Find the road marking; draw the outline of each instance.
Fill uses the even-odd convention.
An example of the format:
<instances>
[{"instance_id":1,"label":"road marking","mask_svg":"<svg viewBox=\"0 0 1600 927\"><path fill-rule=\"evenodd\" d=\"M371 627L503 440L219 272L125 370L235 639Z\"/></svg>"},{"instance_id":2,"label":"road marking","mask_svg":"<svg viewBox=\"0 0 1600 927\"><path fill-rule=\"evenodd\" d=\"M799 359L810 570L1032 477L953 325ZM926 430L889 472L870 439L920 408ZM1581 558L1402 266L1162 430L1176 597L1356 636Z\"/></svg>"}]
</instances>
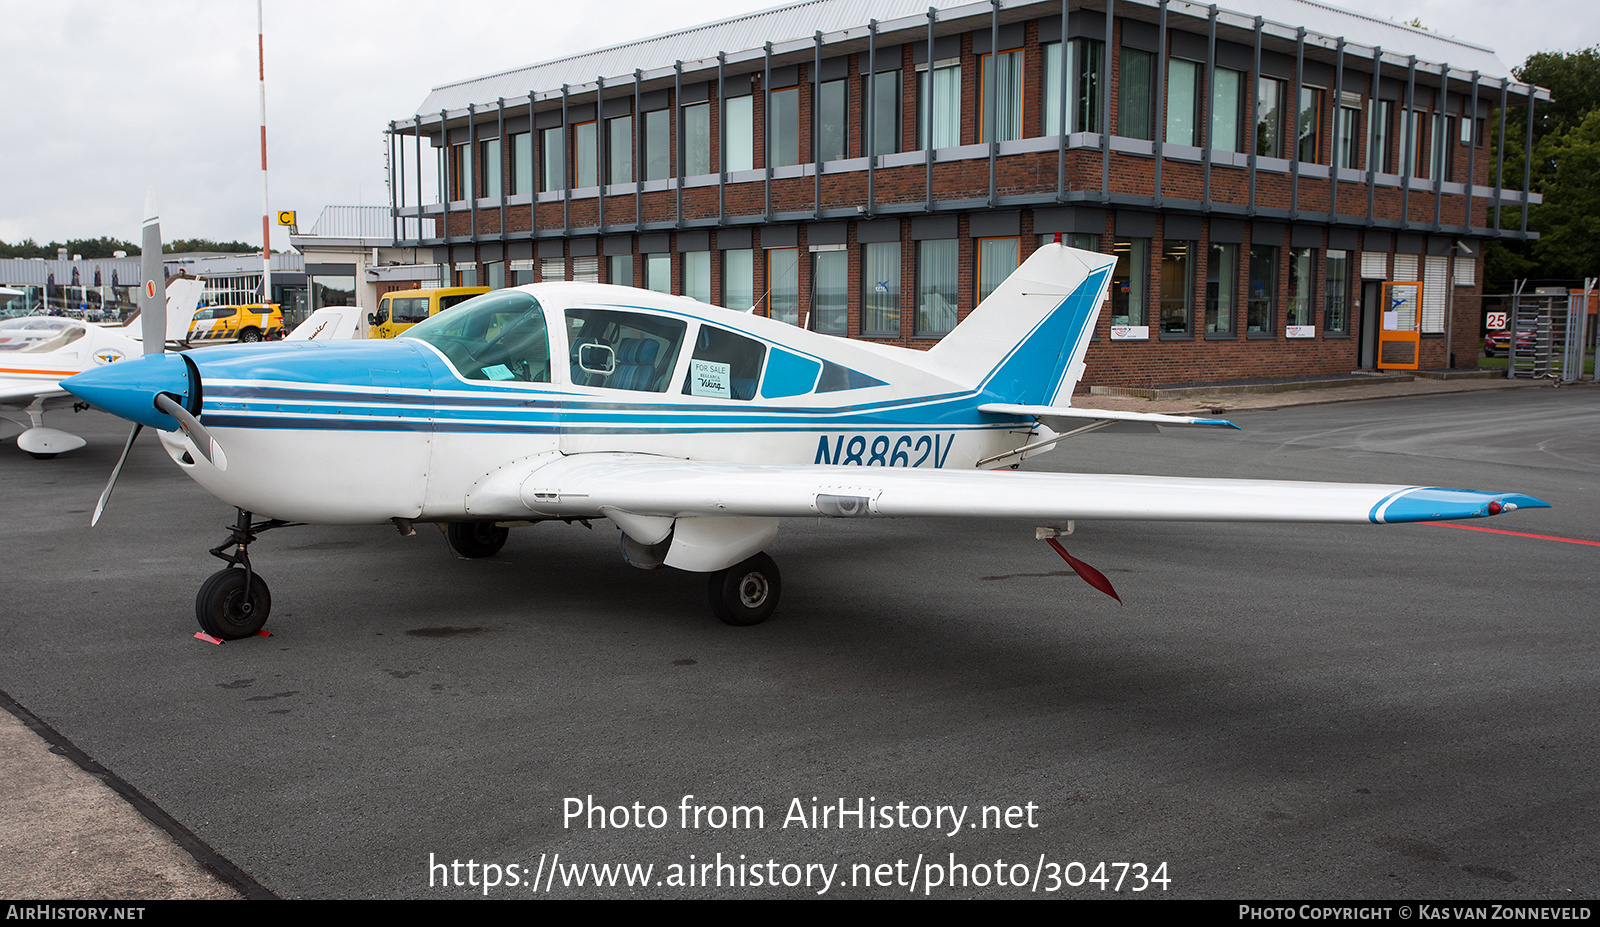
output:
<instances>
[{"instance_id":1,"label":"road marking","mask_svg":"<svg viewBox=\"0 0 1600 927\"><path fill-rule=\"evenodd\" d=\"M1440 522L1424 522L1424 524L1478 531L1529 538L1556 541L1591 546L1600 546L1600 541L1587 540L1512 531L1469 525L1455 524Z\"/></svg>"}]
</instances>

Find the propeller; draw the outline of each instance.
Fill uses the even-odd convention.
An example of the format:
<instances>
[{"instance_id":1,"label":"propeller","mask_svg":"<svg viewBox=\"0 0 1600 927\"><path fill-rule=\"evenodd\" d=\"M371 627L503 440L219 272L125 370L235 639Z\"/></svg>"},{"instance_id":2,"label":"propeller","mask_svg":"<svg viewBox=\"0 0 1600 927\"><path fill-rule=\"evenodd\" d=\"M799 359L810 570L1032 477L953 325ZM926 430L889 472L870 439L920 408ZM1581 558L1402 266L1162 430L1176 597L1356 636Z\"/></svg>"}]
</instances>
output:
<instances>
[{"instance_id":1,"label":"propeller","mask_svg":"<svg viewBox=\"0 0 1600 927\"><path fill-rule=\"evenodd\" d=\"M145 423L164 425L151 421L148 404L137 410L138 403L149 401L133 397L148 396L146 385L166 382L162 362L148 359L165 352L167 329L167 306L160 229L153 188L147 188L142 238L140 308L142 334L145 359L128 363L125 369L102 368L95 372L103 382L104 399L97 397L96 405L136 421L92 516L91 525L98 524L132 448ZM200 409L200 385L198 369L186 356L183 361L187 389L178 397L158 386L155 390L154 407L177 421L200 455L220 470L227 470L227 460L221 446L195 415ZM96 389L94 382L80 384L79 389ZM185 399L195 407L193 412L185 405ZM78 375L81 379L93 381L93 377ZM135 408L128 408L130 398Z\"/></svg>"}]
</instances>

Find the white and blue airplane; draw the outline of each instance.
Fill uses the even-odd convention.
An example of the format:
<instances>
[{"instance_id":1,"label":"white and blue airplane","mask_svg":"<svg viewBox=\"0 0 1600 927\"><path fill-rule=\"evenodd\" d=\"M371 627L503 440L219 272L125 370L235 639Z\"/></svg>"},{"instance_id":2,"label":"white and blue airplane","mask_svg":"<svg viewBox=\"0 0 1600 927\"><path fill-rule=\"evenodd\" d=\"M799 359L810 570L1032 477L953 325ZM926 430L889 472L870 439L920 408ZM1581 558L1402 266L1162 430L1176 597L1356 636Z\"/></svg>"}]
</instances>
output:
<instances>
[{"instance_id":1,"label":"white and blue airplane","mask_svg":"<svg viewBox=\"0 0 1600 927\"><path fill-rule=\"evenodd\" d=\"M196 607L203 630L220 639L257 634L270 611L270 592L250 566L248 547L260 532L293 523L443 525L453 549L469 558L493 555L505 542L509 527L542 521L610 519L619 529L627 563L708 573L711 610L728 624L753 625L771 616L782 592L778 567L766 553L784 517L958 516L1028 518L1083 578L1114 596L1103 576L1067 555L1054 539L1083 519L1389 523L1488 516L1547 504L1526 495L1409 486L990 471L1047 449L1067 437L1108 425L1233 427L1216 419L1079 409L1069 406L1115 259L1054 244L1041 247L940 343L926 352L834 337L680 297L609 285L549 282L484 294L386 341L301 341L157 354L83 373L63 385L79 398L137 424L157 428L168 455L194 480L239 511L231 537L211 552L230 564L202 585ZM379 459L395 480L367 478Z\"/></svg>"}]
</instances>

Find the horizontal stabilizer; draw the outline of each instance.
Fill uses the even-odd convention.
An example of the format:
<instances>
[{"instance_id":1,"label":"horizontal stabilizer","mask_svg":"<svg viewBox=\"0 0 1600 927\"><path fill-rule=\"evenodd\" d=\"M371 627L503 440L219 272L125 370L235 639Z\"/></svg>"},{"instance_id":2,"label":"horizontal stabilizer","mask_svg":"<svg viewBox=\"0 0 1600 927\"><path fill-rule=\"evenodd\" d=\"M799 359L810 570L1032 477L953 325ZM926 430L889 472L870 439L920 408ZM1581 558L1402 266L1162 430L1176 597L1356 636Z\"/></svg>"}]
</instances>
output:
<instances>
[{"instance_id":1,"label":"horizontal stabilizer","mask_svg":"<svg viewBox=\"0 0 1600 927\"><path fill-rule=\"evenodd\" d=\"M1062 433L1096 422L1125 422L1167 426L1238 428L1227 420L1153 413L1144 413L1051 406L990 403L978 406L980 412L1031 417L1052 430Z\"/></svg>"}]
</instances>

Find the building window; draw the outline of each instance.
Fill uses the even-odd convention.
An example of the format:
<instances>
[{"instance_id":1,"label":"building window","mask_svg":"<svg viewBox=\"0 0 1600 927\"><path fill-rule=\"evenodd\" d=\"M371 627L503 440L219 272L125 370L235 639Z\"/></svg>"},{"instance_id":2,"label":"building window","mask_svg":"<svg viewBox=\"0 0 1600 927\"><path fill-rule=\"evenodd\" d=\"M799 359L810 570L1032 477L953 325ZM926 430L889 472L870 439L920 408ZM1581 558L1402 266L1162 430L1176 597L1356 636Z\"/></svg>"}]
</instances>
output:
<instances>
[{"instance_id":1,"label":"building window","mask_svg":"<svg viewBox=\"0 0 1600 927\"><path fill-rule=\"evenodd\" d=\"M1429 177L1427 161L1425 159L1425 138L1428 115L1422 112L1411 111L1403 141L1404 151L1401 164L1410 170L1413 177L1424 178Z\"/></svg>"},{"instance_id":2,"label":"building window","mask_svg":"<svg viewBox=\"0 0 1600 927\"><path fill-rule=\"evenodd\" d=\"M1325 285L1326 290L1323 326L1327 334L1347 334L1349 330L1350 284L1350 265L1349 252L1342 250L1328 250L1327 255Z\"/></svg>"},{"instance_id":3,"label":"building window","mask_svg":"<svg viewBox=\"0 0 1600 927\"><path fill-rule=\"evenodd\" d=\"M1020 239L1013 237L982 239L978 240L978 302L982 303L1020 264Z\"/></svg>"},{"instance_id":4,"label":"building window","mask_svg":"<svg viewBox=\"0 0 1600 927\"><path fill-rule=\"evenodd\" d=\"M576 282L593 283L599 283L599 257L594 255L585 255L583 256L573 256L572 263L571 279Z\"/></svg>"},{"instance_id":5,"label":"building window","mask_svg":"<svg viewBox=\"0 0 1600 927\"><path fill-rule=\"evenodd\" d=\"M1395 173L1393 150L1391 142L1394 117L1394 101L1375 101L1374 116L1370 121L1369 130L1371 146L1369 164L1374 166L1378 172L1389 174Z\"/></svg>"},{"instance_id":6,"label":"building window","mask_svg":"<svg viewBox=\"0 0 1600 927\"><path fill-rule=\"evenodd\" d=\"M755 304L753 252L751 249L730 249L722 251L723 287L723 306L736 311L746 311Z\"/></svg>"},{"instance_id":7,"label":"building window","mask_svg":"<svg viewBox=\"0 0 1600 927\"><path fill-rule=\"evenodd\" d=\"M470 153L467 143L449 146L449 177L448 196L450 201L464 201L471 195L472 185L472 171Z\"/></svg>"},{"instance_id":8,"label":"building window","mask_svg":"<svg viewBox=\"0 0 1600 927\"><path fill-rule=\"evenodd\" d=\"M1154 56L1145 51L1124 47L1121 51L1119 91L1119 102L1117 134L1125 137L1150 140L1154 137L1152 132Z\"/></svg>"},{"instance_id":9,"label":"building window","mask_svg":"<svg viewBox=\"0 0 1600 927\"><path fill-rule=\"evenodd\" d=\"M983 115L980 121L980 142L1014 140L1022 137L1023 79L1023 53L1020 49L980 56L981 79L979 109Z\"/></svg>"},{"instance_id":10,"label":"building window","mask_svg":"<svg viewBox=\"0 0 1600 927\"><path fill-rule=\"evenodd\" d=\"M917 337L941 336L956 327L959 245L956 239L918 241L916 254L917 306L915 329Z\"/></svg>"},{"instance_id":11,"label":"building window","mask_svg":"<svg viewBox=\"0 0 1600 927\"><path fill-rule=\"evenodd\" d=\"M1288 307L1287 326L1314 326L1314 305L1316 250L1311 248L1293 248L1290 252Z\"/></svg>"},{"instance_id":12,"label":"building window","mask_svg":"<svg viewBox=\"0 0 1600 927\"><path fill-rule=\"evenodd\" d=\"M827 246L830 250L819 250L812 253L813 264L811 293L812 301L810 327L817 332L844 335L848 333L848 251L842 246Z\"/></svg>"},{"instance_id":13,"label":"building window","mask_svg":"<svg viewBox=\"0 0 1600 927\"><path fill-rule=\"evenodd\" d=\"M1243 152L1243 101L1244 75L1240 71L1218 67L1214 71L1214 78L1211 97L1210 134L1210 148L1221 151Z\"/></svg>"},{"instance_id":14,"label":"building window","mask_svg":"<svg viewBox=\"0 0 1600 927\"><path fill-rule=\"evenodd\" d=\"M1297 125L1297 158L1304 163L1320 163L1322 117L1324 90L1316 87L1301 87Z\"/></svg>"},{"instance_id":15,"label":"building window","mask_svg":"<svg viewBox=\"0 0 1600 927\"><path fill-rule=\"evenodd\" d=\"M1202 64L1181 59L1169 59L1167 81L1167 103L1165 137L1166 143L1195 147L1200 146L1199 121L1201 116L1199 92Z\"/></svg>"},{"instance_id":16,"label":"building window","mask_svg":"<svg viewBox=\"0 0 1600 927\"><path fill-rule=\"evenodd\" d=\"M709 251L690 251L681 253L681 263L680 276L682 295L707 303L711 303L711 255Z\"/></svg>"},{"instance_id":17,"label":"building window","mask_svg":"<svg viewBox=\"0 0 1600 927\"><path fill-rule=\"evenodd\" d=\"M1207 311L1206 334L1232 334L1234 327L1235 303L1238 287L1238 244L1212 243L1209 247L1206 290Z\"/></svg>"},{"instance_id":18,"label":"building window","mask_svg":"<svg viewBox=\"0 0 1600 927\"><path fill-rule=\"evenodd\" d=\"M961 69L958 61L935 62L931 69L924 67L918 71L918 105L917 128L918 147L922 150L954 147L960 144Z\"/></svg>"},{"instance_id":19,"label":"building window","mask_svg":"<svg viewBox=\"0 0 1600 927\"><path fill-rule=\"evenodd\" d=\"M524 195L533 192L532 174L533 168L531 142L531 134L525 132L510 135L512 165L509 177L510 181L509 195Z\"/></svg>"},{"instance_id":20,"label":"building window","mask_svg":"<svg viewBox=\"0 0 1600 927\"><path fill-rule=\"evenodd\" d=\"M537 282L537 261L524 259L510 261L511 285L520 286L531 284Z\"/></svg>"},{"instance_id":21,"label":"building window","mask_svg":"<svg viewBox=\"0 0 1600 927\"><path fill-rule=\"evenodd\" d=\"M606 262L607 268L607 283L624 286L634 286L633 255L629 254L609 255Z\"/></svg>"},{"instance_id":22,"label":"building window","mask_svg":"<svg viewBox=\"0 0 1600 927\"><path fill-rule=\"evenodd\" d=\"M1116 261L1111 283L1111 324L1115 326L1146 326L1147 320L1150 239L1142 238L1114 241L1113 250Z\"/></svg>"},{"instance_id":23,"label":"building window","mask_svg":"<svg viewBox=\"0 0 1600 927\"><path fill-rule=\"evenodd\" d=\"M1100 249L1100 236L1092 233L1063 233L1061 243L1074 249L1098 253ZM1045 233L1038 236L1038 246L1042 247L1055 241L1055 233Z\"/></svg>"},{"instance_id":24,"label":"building window","mask_svg":"<svg viewBox=\"0 0 1600 927\"><path fill-rule=\"evenodd\" d=\"M1061 134L1062 116L1062 77L1063 67L1067 76L1066 99L1071 106L1065 118L1071 132L1100 132L1100 107L1099 82L1103 43L1086 39L1074 39L1067 43L1054 43L1044 46L1045 65L1042 90L1044 131L1046 135ZM1063 48L1066 58L1063 62Z\"/></svg>"},{"instance_id":25,"label":"building window","mask_svg":"<svg viewBox=\"0 0 1600 927\"><path fill-rule=\"evenodd\" d=\"M481 176L481 189L478 195L482 197L497 198L501 196L503 165L501 155L501 140L497 138L481 140L480 147L482 161Z\"/></svg>"},{"instance_id":26,"label":"building window","mask_svg":"<svg viewBox=\"0 0 1600 927\"><path fill-rule=\"evenodd\" d=\"M503 289L506 285L506 264L503 260L494 262L486 262L484 266L485 270L485 283L492 289Z\"/></svg>"},{"instance_id":27,"label":"building window","mask_svg":"<svg viewBox=\"0 0 1600 927\"><path fill-rule=\"evenodd\" d=\"M1433 129L1431 151L1432 177L1447 181L1451 180L1450 172L1451 160L1449 156L1453 124L1453 119L1436 113L1433 117Z\"/></svg>"},{"instance_id":28,"label":"building window","mask_svg":"<svg viewBox=\"0 0 1600 927\"><path fill-rule=\"evenodd\" d=\"M709 102L683 106L680 127L682 150L682 176L698 176L711 173L711 135Z\"/></svg>"},{"instance_id":29,"label":"building window","mask_svg":"<svg viewBox=\"0 0 1600 927\"><path fill-rule=\"evenodd\" d=\"M726 161L722 169L727 172L752 170L754 166L753 96L746 94L724 100L722 131Z\"/></svg>"},{"instance_id":30,"label":"building window","mask_svg":"<svg viewBox=\"0 0 1600 927\"><path fill-rule=\"evenodd\" d=\"M562 143L563 131L562 127L553 127L542 130L540 138L542 153L542 180L541 191L554 191L566 189L564 152L565 148Z\"/></svg>"},{"instance_id":31,"label":"building window","mask_svg":"<svg viewBox=\"0 0 1600 927\"><path fill-rule=\"evenodd\" d=\"M671 256L667 252L644 255L644 287L655 292L666 293L671 293Z\"/></svg>"},{"instance_id":32,"label":"building window","mask_svg":"<svg viewBox=\"0 0 1600 927\"><path fill-rule=\"evenodd\" d=\"M1284 118L1282 113L1286 95L1286 82L1272 78L1262 77L1257 80L1257 107L1255 131L1256 135L1255 151L1258 156L1277 158L1285 157L1283 138Z\"/></svg>"},{"instance_id":33,"label":"building window","mask_svg":"<svg viewBox=\"0 0 1600 927\"><path fill-rule=\"evenodd\" d=\"M775 90L769 95L767 116L768 128L766 159L768 165L778 167L800 164L800 153L799 90L797 86Z\"/></svg>"},{"instance_id":34,"label":"building window","mask_svg":"<svg viewBox=\"0 0 1600 927\"><path fill-rule=\"evenodd\" d=\"M900 332L900 274L901 246L899 242L881 242L862 245L862 334L877 337L897 337Z\"/></svg>"},{"instance_id":35,"label":"building window","mask_svg":"<svg viewBox=\"0 0 1600 927\"><path fill-rule=\"evenodd\" d=\"M572 129L573 149L573 184L577 189L598 186L598 127L595 121L573 125Z\"/></svg>"},{"instance_id":36,"label":"building window","mask_svg":"<svg viewBox=\"0 0 1600 927\"><path fill-rule=\"evenodd\" d=\"M563 281L567 279L565 257L550 257L540 259L540 277L542 282ZM462 283L463 286L468 284Z\"/></svg>"},{"instance_id":37,"label":"building window","mask_svg":"<svg viewBox=\"0 0 1600 927\"><path fill-rule=\"evenodd\" d=\"M1252 334L1272 334L1275 330L1276 292L1279 248L1275 246L1253 245L1250 249L1246 332Z\"/></svg>"},{"instance_id":38,"label":"building window","mask_svg":"<svg viewBox=\"0 0 1600 927\"><path fill-rule=\"evenodd\" d=\"M1336 167L1343 168L1359 168L1359 138L1360 110L1355 107L1341 106L1339 110L1338 134L1335 151Z\"/></svg>"},{"instance_id":39,"label":"building window","mask_svg":"<svg viewBox=\"0 0 1600 927\"><path fill-rule=\"evenodd\" d=\"M1103 132L1105 116L1102 110L1102 79L1105 69L1105 53L1104 42L1098 40L1074 39L1071 44L1074 60L1067 65L1075 74L1075 99L1077 103L1077 115L1074 121L1074 132Z\"/></svg>"},{"instance_id":40,"label":"building window","mask_svg":"<svg viewBox=\"0 0 1600 927\"><path fill-rule=\"evenodd\" d=\"M798 248L772 248L766 250L768 295L767 300L767 314L770 318L793 325L798 324Z\"/></svg>"},{"instance_id":41,"label":"building window","mask_svg":"<svg viewBox=\"0 0 1600 927\"><path fill-rule=\"evenodd\" d=\"M670 110L663 109L647 112L643 116L643 154L644 180L659 180L671 177Z\"/></svg>"},{"instance_id":42,"label":"building window","mask_svg":"<svg viewBox=\"0 0 1600 927\"><path fill-rule=\"evenodd\" d=\"M622 116L607 120L607 172L606 183L611 184L619 184L633 182L633 153L632 116Z\"/></svg>"},{"instance_id":43,"label":"building window","mask_svg":"<svg viewBox=\"0 0 1600 927\"><path fill-rule=\"evenodd\" d=\"M819 146L818 161L840 160L848 156L847 80L837 80L821 83L818 90Z\"/></svg>"},{"instance_id":44,"label":"building window","mask_svg":"<svg viewBox=\"0 0 1600 927\"><path fill-rule=\"evenodd\" d=\"M900 148L900 128L901 72L897 69L877 73L874 81L869 74L862 77L863 100L871 103L862 107L863 135L870 147L868 155L884 155L898 152Z\"/></svg>"},{"instance_id":45,"label":"building window","mask_svg":"<svg viewBox=\"0 0 1600 927\"><path fill-rule=\"evenodd\" d=\"M1197 249L1197 242L1165 240L1163 244L1161 271L1160 316L1160 330L1163 334L1176 335L1189 335L1191 331L1192 282L1193 270L1192 258Z\"/></svg>"}]
</instances>

